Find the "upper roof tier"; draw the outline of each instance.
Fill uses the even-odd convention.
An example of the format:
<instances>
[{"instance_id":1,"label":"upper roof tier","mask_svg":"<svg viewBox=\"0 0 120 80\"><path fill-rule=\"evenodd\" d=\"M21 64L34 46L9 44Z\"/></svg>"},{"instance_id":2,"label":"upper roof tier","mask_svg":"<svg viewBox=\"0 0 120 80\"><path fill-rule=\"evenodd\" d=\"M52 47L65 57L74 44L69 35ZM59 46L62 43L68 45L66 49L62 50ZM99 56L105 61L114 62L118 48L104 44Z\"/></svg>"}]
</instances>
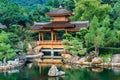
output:
<instances>
[{"instance_id":1,"label":"upper roof tier","mask_svg":"<svg viewBox=\"0 0 120 80\"><path fill-rule=\"evenodd\" d=\"M46 13L47 16L55 17L64 16L72 16L73 15L72 12L70 12L65 9L64 9L60 6L59 8L53 11Z\"/></svg>"}]
</instances>

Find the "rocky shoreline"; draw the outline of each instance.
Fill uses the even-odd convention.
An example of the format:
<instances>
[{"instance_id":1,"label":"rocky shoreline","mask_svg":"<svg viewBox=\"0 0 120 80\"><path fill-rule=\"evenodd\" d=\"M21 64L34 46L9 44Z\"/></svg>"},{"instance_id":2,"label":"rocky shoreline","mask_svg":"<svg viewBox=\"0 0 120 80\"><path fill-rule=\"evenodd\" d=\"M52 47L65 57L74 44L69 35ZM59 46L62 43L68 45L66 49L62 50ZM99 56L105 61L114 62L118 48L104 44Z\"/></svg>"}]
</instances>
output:
<instances>
[{"instance_id":1,"label":"rocky shoreline","mask_svg":"<svg viewBox=\"0 0 120 80\"><path fill-rule=\"evenodd\" d=\"M24 64L25 63L20 63L17 65L9 65L11 64L1 65L0 67L0 71L5 71L14 69L22 67Z\"/></svg>"},{"instance_id":2,"label":"rocky shoreline","mask_svg":"<svg viewBox=\"0 0 120 80\"><path fill-rule=\"evenodd\" d=\"M93 56L89 56L80 58L79 56L75 56L68 54L62 54L63 63L67 64L71 64L79 66L93 67L103 67L101 68L108 67L120 67L120 61L117 61L120 59L117 59L118 57L119 55L120 57L120 55L117 54L113 56L113 59L109 62L103 62L102 58L91 55ZM117 57L117 58L115 58L116 55Z\"/></svg>"},{"instance_id":3,"label":"rocky shoreline","mask_svg":"<svg viewBox=\"0 0 120 80\"><path fill-rule=\"evenodd\" d=\"M94 67L103 67L101 68L110 67L120 67L120 63L103 63L97 64L93 64L90 62L86 62L82 63L74 62L75 63L71 63L73 64L81 66L85 66Z\"/></svg>"}]
</instances>

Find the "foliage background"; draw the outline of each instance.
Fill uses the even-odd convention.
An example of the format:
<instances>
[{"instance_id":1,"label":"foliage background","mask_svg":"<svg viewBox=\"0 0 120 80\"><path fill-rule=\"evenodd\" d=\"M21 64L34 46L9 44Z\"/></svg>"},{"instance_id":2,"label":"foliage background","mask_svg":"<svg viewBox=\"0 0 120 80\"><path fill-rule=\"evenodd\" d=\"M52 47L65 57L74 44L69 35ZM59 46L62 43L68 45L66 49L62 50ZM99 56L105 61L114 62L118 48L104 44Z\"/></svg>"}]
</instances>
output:
<instances>
[{"instance_id":1,"label":"foliage background","mask_svg":"<svg viewBox=\"0 0 120 80\"><path fill-rule=\"evenodd\" d=\"M36 33L35 34L28 31L32 26L34 23L35 22L48 22L50 19L50 17L46 16L45 13L53 10L59 7L59 5L61 5L66 9L74 13L76 15L71 17L70 18L72 21L89 20L89 25L90 23L89 30L84 30L86 29L81 30L74 35L70 34L73 38L70 38L69 41L73 41L72 40L74 37L73 43L75 39L75 42L79 44L74 47L77 49L70 49L73 50L72 53L77 54L76 50L80 51L79 50L82 44L83 49L86 48L88 52L89 51L91 47L95 48L96 52L101 53L106 53L110 51L110 53L119 53L120 43L120 1L118 0L0 0L0 23L7 26L7 29L0 29L0 36L4 36L7 34L7 39L3 39L6 40L8 40L8 42L1 42L0 45L4 45L6 47L2 47L3 49L8 48L8 50L21 49L25 50L26 45L29 41L30 43L34 37L35 37ZM5 53L5 50L1 50L1 54ZM21 43L24 44L20 46L17 44ZM116 49L116 52L114 52L114 49ZM109 48L109 50L107 49L105 48ZM102 49L99 48L103 47L102 48Z\"/></svg>"}]
</instances>

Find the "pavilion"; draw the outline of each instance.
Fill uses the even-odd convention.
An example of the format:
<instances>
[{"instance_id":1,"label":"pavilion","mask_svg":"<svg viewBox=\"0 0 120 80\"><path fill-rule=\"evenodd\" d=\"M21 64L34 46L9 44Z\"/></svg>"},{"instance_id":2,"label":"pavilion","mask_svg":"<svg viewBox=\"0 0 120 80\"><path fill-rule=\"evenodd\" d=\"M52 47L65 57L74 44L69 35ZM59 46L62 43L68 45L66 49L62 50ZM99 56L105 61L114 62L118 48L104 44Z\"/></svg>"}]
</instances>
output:
<instances>
[{"instance_id":1,"label":"pavilion","mask_svg":"<svg viewBox=\"0 0 120 80\"><path fill-rule=\"evenodd\" d=\"M36 46L41 46L42 49L41 50L44 54L46 58L58 58L57 56L60 56L59 51L63 50L64 46L62 43L62 39L61 41L58 37L63 37L61 36L63 35L59 36L55 33L59 31L64 31L65 33L76 32L80 30L80 28L84 28L82 27L88 28L89 26L89 21L70 21L69 17L72 16L73 16L73 14L65 9L61 7L59 7L59 8L53 11L46 13L47 16L51 17L51 18L50 22L36 22L32 28L32 31L37 31L39 33L38 36L38 42L37 40L38 45ZM48 39L50 40L46 40L45 38L45 34L48 33L50 38ZM54 57L52 56L56 56L57 57Z\"/></svg>"}]
</instances>

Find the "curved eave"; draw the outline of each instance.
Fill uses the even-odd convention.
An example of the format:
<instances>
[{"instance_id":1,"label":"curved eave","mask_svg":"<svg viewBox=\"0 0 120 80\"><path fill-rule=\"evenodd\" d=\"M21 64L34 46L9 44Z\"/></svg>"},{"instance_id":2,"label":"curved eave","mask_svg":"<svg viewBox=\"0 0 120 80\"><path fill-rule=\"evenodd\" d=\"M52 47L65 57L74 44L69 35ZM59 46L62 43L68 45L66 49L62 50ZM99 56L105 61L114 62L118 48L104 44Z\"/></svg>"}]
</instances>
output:
<instances>
[{"instance_id":1,"label":"curved eave","mask_svg":"<svg viewBox=\"0 0 120 80\"><path fill-rule=\"evenodd\" d=\"M72 16L74 15L70 13L68 14L69 13L64 14L66 13L62 14L56 14L50 13L46 13L46 15L51 17L55 17L68 16Z\"/></svg>"},{"instance_id":2,"label":"curved eave","mask_svg":"<svg viewBox=\"0 0 120 80\"><path fill-rule=\"evenodd\" d=\"M51 32L51 30L30 30L33 32Z\"/></svg>"}]
</instances>

